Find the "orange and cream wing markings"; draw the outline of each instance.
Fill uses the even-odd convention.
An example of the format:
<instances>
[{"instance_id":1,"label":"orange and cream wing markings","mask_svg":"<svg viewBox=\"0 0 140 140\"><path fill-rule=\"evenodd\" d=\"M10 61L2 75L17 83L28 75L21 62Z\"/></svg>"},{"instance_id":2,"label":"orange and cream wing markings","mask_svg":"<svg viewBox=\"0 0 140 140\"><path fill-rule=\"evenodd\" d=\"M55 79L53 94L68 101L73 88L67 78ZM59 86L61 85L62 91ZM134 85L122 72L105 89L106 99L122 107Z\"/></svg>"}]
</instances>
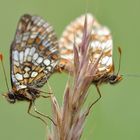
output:
<instances>
[{"instance_id":1,"label":"orange and cream wing markings","mask_svg":"<svg viewBox=\"0 0 140 140\"><path fill-rule=\"evenodd\" d=\"M103 55L98 65L98 69L97 74L98 75L106 73L110 73L112 69L112 52L113 46L112 37L108 28L99 24L97 20L90 14L87 14L87 29L90 33L91 31L90 49L90 53L92 60L93 61L94 61L99 58L99 56L103 50ZM84 27L85 19L85 15L84 15L71 22L66 28L62 34L61 38L59 40L60 54L63 61L68 60L68 62L73 63L74 56L73 52L74 40L77 47L82 41ZM98 76L94 78L98 78ZM62 61L61 63L63 63Z\"/></svg>"},{"instance_id":2,"label":"orange and cream wing markings","mask_svg":"<svg viewBox=\"0 0 140 140\"><path fill-rule=\"evenodd\" d=\"M27 88L25 87L31 85L29 86L39 87L43 86L47 81L50 76L53 72L59 60L59 56L57 39L52 26L47 22L45 21L40 17L36 16L35 16L26 15L22 16L18 24L18 25L14 40L11 46L11 72L12 80L11 78L12 85L16 87L18 89Z\"/></svg>"}]
</instances>

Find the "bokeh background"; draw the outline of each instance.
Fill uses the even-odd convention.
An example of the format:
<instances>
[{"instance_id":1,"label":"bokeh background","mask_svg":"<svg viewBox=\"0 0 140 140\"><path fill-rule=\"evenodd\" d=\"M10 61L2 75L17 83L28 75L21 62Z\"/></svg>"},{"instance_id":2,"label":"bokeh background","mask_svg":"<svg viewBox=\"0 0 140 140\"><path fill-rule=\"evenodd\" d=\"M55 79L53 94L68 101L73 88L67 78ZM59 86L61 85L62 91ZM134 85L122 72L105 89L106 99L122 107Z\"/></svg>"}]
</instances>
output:
<instances>
[{"instance_id":1,"label":"bokeh background","mask_svg":"<svg viewBox=\"0 0 140 140\"><path fill-rule=\"evenodd\" d=\"M10 85L10 74L9 51L10 45L13 39L17 23L22 14L27 13L39 15L51 23L54 27L58 36L59 37L67 24L78 16L88 11L94 14L101 24L108 26L112 32L114 44L114 53L113 57L117 70L118 64L118 55L117 48L119 45L122 49L122 53L121 74L124 74L123 78L125 79L115 86L107 84L100 87L102 98L96 105L92 111L86 122L82 138L82 140L126 140L140 140L140 76L129 77L125 74L140 74L140 4L140 0L86 0L88 1L80 0L29 0L21 0L23 1L15 0L0 0L0 50L4 56L4 63L9 84ZM0 97L0 140L44 140L46 136L46 128L41 122L31 117L27 114L28 102L19 102L11 106L4 98ZM51 77L49 81L54 93L61 104L63 92L67 79L67 74L56 74ZM50 115L50 104L49 100L41 99L37 99L37 107L43 112ZM0 93L8 92L7 90L1 66L0 67ZM97 93L93 85L90 90L90 97L87 104L93 100L93 94ZM46 90L47 86L42 89Z\"/></svg>"}]
</instances>

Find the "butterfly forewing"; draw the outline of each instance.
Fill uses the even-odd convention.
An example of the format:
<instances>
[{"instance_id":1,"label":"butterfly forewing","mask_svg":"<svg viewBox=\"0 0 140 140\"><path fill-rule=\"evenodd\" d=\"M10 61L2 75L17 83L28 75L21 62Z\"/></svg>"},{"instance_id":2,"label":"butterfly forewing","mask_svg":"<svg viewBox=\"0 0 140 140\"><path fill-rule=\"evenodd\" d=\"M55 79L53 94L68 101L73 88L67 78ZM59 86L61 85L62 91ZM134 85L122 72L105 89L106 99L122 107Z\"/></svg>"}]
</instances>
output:
<instances>
[{"instance_id":1,"label":"butterfly forewing","mask_svg":"<svg viewBox=\"0 0 140 140\"><path fill-rule=\"evenodd\" d=\"M101 26L98 22L91 14L87 14L86 16L87 22L87 31L91 33L91 38L89 47L89 52L91 56L91 61L93 62L97 59L98 59L102 51L103 53L103 55L98 65L98 70L97 75L99 76L105 73L107 73L111 72L112 66L112 49L113 47L112 42L112 38L110 32L108 28L104 26ZM59 43L61 58L64 60L69 60L69 62L73 62L74 57L73 52L74 42L78 48L78 45L79 47L81 42L82 42L85 19L85 15L82 16L78 18L69 25L68 25L63 33L61 39L60 37Z\"/></svg>"},{"instance_id":2,"label":"butterfly forewing","mask_svg":"<svg viewBox=\"0 0 140 140\"><path fill-rule=\"evenodd\" d=\"M47 81L50 76L53 72L59 60L59 56L57 39L53 28L48 22L44 21L41 17L28 15L23 15L25 16L22 16L18 24L18 25L14 40L11 46L11 74L12 80L11 78L12 85L16 87L18 89L26 88L26 86L40 87L44 85Z\"/></svg>"}]
</instances>

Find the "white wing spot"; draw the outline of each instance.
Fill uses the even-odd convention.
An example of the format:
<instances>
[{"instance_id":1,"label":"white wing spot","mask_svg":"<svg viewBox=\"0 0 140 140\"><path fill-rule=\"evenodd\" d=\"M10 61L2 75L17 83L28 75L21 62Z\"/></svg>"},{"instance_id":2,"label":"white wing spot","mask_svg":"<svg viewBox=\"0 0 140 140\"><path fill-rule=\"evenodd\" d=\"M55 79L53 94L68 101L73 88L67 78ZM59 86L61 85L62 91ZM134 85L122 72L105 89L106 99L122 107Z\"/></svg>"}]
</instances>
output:
<instances>
[{"instance_id":1,"label":"white wing spot","mask_svg":"<svg viewBox=\"0 0 140 140\"><path fill-rule=\"evenodd\" d=\"M18 51L14 51L13 53L13 57L15 61L18 61L19 60L18 55L19 55Z\"/></svg>"},{"instance_id":2,"label":"white wing spot","mask_svg":"<svg viewBox=\"0 0 140 140\"><path fill-rule=\"evenodd\" d=\"M39 58L35 61L39 64L42 63L43 59L42 57L37 57Z\"/></svg>"},{"instance_id":3,"label":"white wing spot","mask_svg":"<svg viewBox=\"0 0 140 140\"><path fill-rule=\"evenodd\" d=\"M22 35L18 35L16 38L16 43L20 43L22 38Z\"/></svg>"},{"instance_id":4,"label":"white wing spot","mask_svg":"<svg viewBox=\"0 0 140 140\"><path fill-rule=\"evenodd\" d=\"M48 74L48 71L46 70L43 71L47 74Z\"/></svg>"},{"instance_id":5,"label":"white wing spot","mask_svg":"<svg viewBox=\"0 0 140 140\"><path fill-rule=\"evenodd\" d=\"M52 68L49 66L45 68L47 69L45 70L51 71Z\"/></svg>"},{"instance_id":6,"label":"white wing spot","mask_svg":"<svg viewBox=\"0 0 140 140\"><path fill-rule=\"evenodd\" d=\"M18 61L14 61L14 65L19 66L19 62Z\"/></svg>"},{"instance_id":7,"label":"white wing spot","mask_svg":"<svg viewBox=\"0 0 140 140\"><path fill-rule=\"evenodd\" d=\"M106 56L102 58L101 62L103 65L107 64L110 58L111 57Z\"/></svg>"},{"instance_id":8,"label":"white wing spot","mask_svg":"<svg viewBox=\"0 0 140 140\"><path fill-rule=\"evenodd\" d=\"M17 90L22 89L24 89L28 87L25 85L20 85L17 87Z\"/></svg>"},{"instance_id":9,"label":"white wing spot","mask_svg":"<svg viewBox=\"0 0 140 140\"><path fill-rule=\"evenodd\" d=\"M28 56L27 59L30 63L32 59L32 57L30 56Z\"/></svg>"},{"instance_id":10,"label":"white wing spot","mask_svg":"<svg viewBox=\"0 0 140 140\"><path fill-rule=\"evenodd\" d=\"M33 71L31 75L32 78L33 76L33 78L37 76L39 74L37 72Z\"/></svg>"},{"instance_id":11,"label":"white wing spot","mask_svg":"<svg viewBox=\"0 0 140 140\"><path fill-rule=\"evenodd\" d=\"M32 38L36 38L38 34L39 33L35 32L31 34L33 35L29 36Z\"/></svg>"},{"instance_id":12,"label":"white wing spot","mask_svg":"<svg viewBox=\"0 0 140 140\"><path fill-rule=\"evenodd\" d=\"M53 68L57 65L58 61L51 63L51 65Z\"/></svg>"},{"instance_id":13,"label":"white wing spot","mask_svg":"<svg viewBox=\"0 0 140 140\"><path fill-rule=\"evenodd\" d=\"M29 74L27 72L23 75L24 77L25 78L29 78Z\"/></svg>"},{"instance_id":14,"label":"white wing spot","mask_svg":"<svg viewBox=\"0 0 140 140\"><path fill-rule=\"evenodd\" d=\"M82 42L82 38L78 37L75 39L76 44L80 44Z\"/></svg>"},{"instance_id":15,"label":"white wing spot","mask_svg":"<svg viewBox=\"0 0 140 140\"><path fill-rule=\"evenodd\" d=\"M22 41L27 41L30 35L30 32L27 32L23 34Z\"/></svg>"},{"instance_id":16,"label":"white wing spot","mask_svg":"<svg viewBox=\"0 0 140 140\"><path fill-rule=\"evenodd\" d=\"M106 64L108 66L112 65L112 59L111 56Z\"/></svg>"},{"instance_id":17,"label":"white wing spot","mask_svg":"<svg viewBox=\"0 0 140 140\"><path fill-rule=\"evenodd\" d=\"M106 48L110 48L111 50L112 46L112 40L108 40L107 42L106 40Z\"/></svg>"},{"instance_id":18,"label":"white wing spot","mask_svg":"<svg viewBox=\"0 0 140 140\"><path fill-rule=\"evenodd\" d=\"M24 55L23 51L19 53L19 57L21 65L23 63L23 59Z\"/></svg>"},{"instance_id":19,"label":"white wing spot","mask_svg":"<svg viewBox=\"0 0 140 140\"><path fill-rule=\"evenodd\" d=\"M36 60L38 57L39 56L38 53L35 53L33 56L33 60Z\"/></svg>"},{"instance_id":20,"label":"white wing spot","mask_svg":"<svg viewBox=\"0 0 140 140\"><path fill-rule=\"evenodd\" d=\"M46 66L50 65L50 60L49 59L45 59L44 62L44 63Z\"/></svg>"},{"instance_id":21,"label":"white wing spot","mask_svg":"<svg viewBox=\"0 0 140 140\"><path fill-rule=\"evenodd\" d=\"M26 72L30 71L30 67L25 67L24 69Z\"/></svg>"},{"instance_id":22,"label":"white wing spot","mask_svg":"<svg viewBox=\"0 0 140 140\"><path fill-rule=\"evenodd\" d=\"M100 36L109 35L110 33L109 29L106 27L102 27L97 30L97 34Z\"/></svg>"},{"instance_id":23,"label":"white wing spot","mask_svg":"<svg viewBox=\"0 0 140 140\"><path fill-rule=\"evenodd\" d=\"M22 74L16 73L18 74L15 74L16 79L19 80L23 80L23 78Z\"/></svg>"},{"instance_id":24,"label":"white wing spot","mask_svg":"<svg viewBox=\"0 0 140 140\"><path fill-rule=\"evenodd\" d=\"M30 48L26 48L24 56L24 60L25 62L30 51Z\"/></svg>"},{"instance_id":25,"label":"white wing spot","mask_svg":"<svg viewBox=\"0 0 140 140\"><path fill-rule=\"evenodd\" d=\"M34 52L35 54L36 48L34 47L32 47L29 54L31 56L33 56Z\"/></svg>"}]
</instances>

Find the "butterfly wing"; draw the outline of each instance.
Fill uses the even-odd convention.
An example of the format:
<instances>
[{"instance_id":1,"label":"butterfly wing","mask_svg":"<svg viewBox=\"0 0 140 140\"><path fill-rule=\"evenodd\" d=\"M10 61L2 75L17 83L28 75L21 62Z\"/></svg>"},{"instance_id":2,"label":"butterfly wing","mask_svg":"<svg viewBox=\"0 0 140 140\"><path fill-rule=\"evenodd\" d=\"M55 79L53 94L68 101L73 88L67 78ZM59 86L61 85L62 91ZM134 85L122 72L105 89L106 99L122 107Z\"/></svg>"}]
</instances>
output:
<instances>
[{"instance_id":1,"label":"butterfly wing","mask_svg":"<svg viewBox=\"0 0 140 140\"><path fill-rule=\"evenodd\" d=\"M53 72L59 60L59 56L57 39L53 28L49 23L45 21L40 17L39 16L23 15L20 20L18 24L17 29L14 40L11 46L11 59L10 57L11 63L11 82L13 87L14 85L17 89L21 89L24 88L28 85L36 87L40 87L44 85L47 81L50 76Z\"/></svg>"},{"instance_id":2,"label":"butterfly wing","mask_svg":"<svg viewBox=\"0 0 140 140\"><path fill-rule=\"evenodd\" d=\"M93 61L94 61L99 58L100 55L103 50L103 55L98 65L98 69L97 74L101 75L105 73L109 73L111 71L112 67L112 50L113 46L112 39L110 32L108 28L104 26L101 26L98 22L91 14L87 14L87 29L90 33L91 31L91 38L89 48L90 46L90 53L92 60ZM82 15L82 16L78 18L69 25L67 26L62 35L59 41L60 52L62 60L67 60L71 63L74 59L74 55L73 50L74 42L76 45L77 46L81 46L79 45L82 41L83 34L85 19L85 15ZM61 63L63 63L62 61ZM68 63L67 65L69 65Z\"/></svg>"}]
</instances>

